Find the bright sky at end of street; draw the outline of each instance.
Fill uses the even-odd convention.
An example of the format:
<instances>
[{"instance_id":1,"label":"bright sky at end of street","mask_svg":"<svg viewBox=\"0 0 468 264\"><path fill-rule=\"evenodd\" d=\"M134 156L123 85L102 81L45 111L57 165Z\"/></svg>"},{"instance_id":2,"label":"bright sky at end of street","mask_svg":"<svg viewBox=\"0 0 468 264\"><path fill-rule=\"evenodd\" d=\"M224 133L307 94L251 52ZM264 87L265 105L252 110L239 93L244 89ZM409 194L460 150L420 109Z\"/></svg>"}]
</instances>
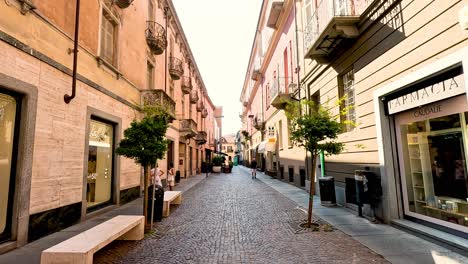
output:
<instances>
[{"instance_id":1,"label":"bright sky at end of street","mask_svg":"<svg viewBox=\"0 0 468 264\"><path fill-rule=\"evenodd\" d=\"M193 54L210 97L215 105L223 107L223 134L236 133L241 126L239 115L241 111L240 95L243 85L262 0L238 0L234 1L218 0L173 0L174 5Z\"/></svg>"}]
</instances>

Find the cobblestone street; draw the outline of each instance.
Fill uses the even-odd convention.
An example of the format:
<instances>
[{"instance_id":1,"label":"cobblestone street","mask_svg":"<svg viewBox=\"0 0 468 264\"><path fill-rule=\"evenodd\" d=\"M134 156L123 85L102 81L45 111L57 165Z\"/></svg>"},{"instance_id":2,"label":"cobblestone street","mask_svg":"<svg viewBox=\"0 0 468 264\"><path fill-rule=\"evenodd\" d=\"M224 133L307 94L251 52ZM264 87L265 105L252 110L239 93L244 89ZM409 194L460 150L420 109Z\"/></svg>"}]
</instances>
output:
<instances>
[{"instance_id":1,"label":"cobblestone street","mask_svg":"<svg viewBox=\"0 0 468 264\"><path fill-rule=\"evenodd\" d=\"M185 193L182 205L171 213L169 217L156 225L156 232L139 242L116 241L95 255L95 263L386 263L384 259L347 235L337 230L330 232L306 232L299 229L299 224L306 219L306 214L292 201L259 180L251 180L245 171L235 168L232 174L212 175Z\"/></svg>"}]
</instances>

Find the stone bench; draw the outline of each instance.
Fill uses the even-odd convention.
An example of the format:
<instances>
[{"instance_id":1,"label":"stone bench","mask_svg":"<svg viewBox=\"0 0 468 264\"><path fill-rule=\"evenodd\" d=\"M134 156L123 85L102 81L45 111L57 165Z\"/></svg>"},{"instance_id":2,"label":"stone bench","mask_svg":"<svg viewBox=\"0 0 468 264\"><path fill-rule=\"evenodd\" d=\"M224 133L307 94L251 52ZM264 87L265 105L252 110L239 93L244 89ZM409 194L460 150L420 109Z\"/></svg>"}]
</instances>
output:
<instances>
[{"instance_id":1,"label":"stone bench","mask_svg":"<svg viewBox=\"0 0 468 264\"><path fill-rule=\"evenodd\" d=\"M163 217L168 217L170 213L170 205L172 204L176 205L180 205L182 201L182 196L180 191L165 191L164 194L163 213Z\"/></svg>"},{"instance_id":2,"label":"stone bench","mask_svg":"<svg viewBox=\"0 0 468 264\"><path fill-rule=\"evenodd\" d=\"M120 215L111 219L73 237L43 251L41 255L41 264L93 264L93 254L115 240L140 240L144 238L144 216Z\"/></svg>"}]
</instances>

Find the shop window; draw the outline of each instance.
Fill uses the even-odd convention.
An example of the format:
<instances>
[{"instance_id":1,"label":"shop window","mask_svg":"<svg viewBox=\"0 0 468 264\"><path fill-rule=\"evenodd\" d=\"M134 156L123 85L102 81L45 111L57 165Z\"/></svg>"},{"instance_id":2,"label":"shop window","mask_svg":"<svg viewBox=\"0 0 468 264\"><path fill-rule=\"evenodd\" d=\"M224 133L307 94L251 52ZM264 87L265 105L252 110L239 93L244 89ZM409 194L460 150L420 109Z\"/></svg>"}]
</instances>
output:
<instances>
[{"instance_id":1,"label":"shop window","mask_svg":"<svg viewBox=\"0 0 468 264\"><path fill-rule=\"evenodd\" d=\"M404 165L404 183L406 187L406 203L410 212L468 227L468 182L466 157L468 130L466 121L467 113L462 114L454 114L436 118L432 118L416 122L402 124L400 128Z\"/></svg>"},{"instance_id":2,"label":"shop window","mask_svg":"<svg viewBox=\"0 0 468 264\"><path fill-rule=\"evenodd\" d=\"M102 207L110 203L112 199L113 169L113 158L114 154L113 150L114 142L114 126L110 124L94 119L90 121L88 156L87 186L86 195L88 210L88 212Z\"/></svg>"},{"instance_id":3,"label":"shop window","mask_svg":"<svg viewBox=\"0 0 468 264\"><path fill-rule=\"evenodd\" d=\"M0 92L0 172L0 241L6 240L10 239L11 233L12 215L13 201L15 186L15 179L14 181L15 171L14 169L15 163L16 136L18 127L17 124L17 120L19 115L18 111L19 109L17 100L12 96Z\"/></svg>"},{"instance_id":4,"label":"shop window","mask_svg":"<svg viewBox=\"0 0 468 264\"><path fill-rule=\"evenodd\" d=\"M352 131L354 129L356 121L355 106L354 71L350 70L344 74L339 77L339 94L340 98L344 98L344 100L340 106L341 118L341 122L343 125L343 131L346 132Z\"/></svg>"}]
</instances>

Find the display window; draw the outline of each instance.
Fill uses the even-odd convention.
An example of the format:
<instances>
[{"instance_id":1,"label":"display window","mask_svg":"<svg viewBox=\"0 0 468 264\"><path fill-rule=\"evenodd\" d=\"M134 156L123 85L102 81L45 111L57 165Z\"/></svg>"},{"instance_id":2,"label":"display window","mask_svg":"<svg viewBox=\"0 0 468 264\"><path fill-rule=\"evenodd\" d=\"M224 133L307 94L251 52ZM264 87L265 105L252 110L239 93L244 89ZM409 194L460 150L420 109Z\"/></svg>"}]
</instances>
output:
<instances>
[{"instance_id":1,"label":"display window","mask_svg":"<svg viewBox=\"0 0 468 264\"><path fill-rule=\"evenodd\" d=\"M468 184L467 161L466 156L468 152L468 107L466 94L431 104L395 115L395 123L398 145L405 214L466 232L468 231Z\"/></svg>"},{"instance_id":2,"label":"display window","mask_svg":"<svg viewBox=\"0 0 468 264\"><path fill-rule=\"evenodd\" d=\"M92 211L110 203L112 199L113 167L114 147L114 125L97 120L92 119L90 122L88 154L88 163L86 196L88 211Z\"/></svg>"},{"instance_id":3,"label":"display window","mask_svg":"<svg viewBox=\"0 0 468 264\"><path fill-rule=\"evenodd\" d=\"M14 96L0 92L0 242L10 239L11 232L12 216L13 201L15 186L15 154L18 124L19 110L19 104L17 100Z\"/></svg>"}]
</instances>

